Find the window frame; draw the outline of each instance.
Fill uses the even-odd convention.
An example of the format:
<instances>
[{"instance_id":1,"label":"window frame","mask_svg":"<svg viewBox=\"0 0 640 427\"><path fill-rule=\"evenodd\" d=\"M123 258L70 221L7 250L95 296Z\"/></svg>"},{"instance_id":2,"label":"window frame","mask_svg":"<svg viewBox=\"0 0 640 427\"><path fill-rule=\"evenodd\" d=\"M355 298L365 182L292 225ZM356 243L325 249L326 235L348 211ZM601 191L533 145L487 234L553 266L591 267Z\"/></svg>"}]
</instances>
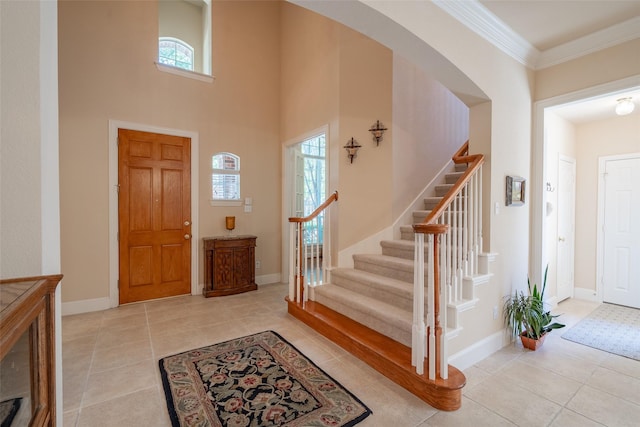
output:
<instances>
[{"instance_id":1,"label":"window frame","mask_svg":"<svg viewBox=\"0 0 640 427\"><path fill-rule=\"evenodd\" d=\"M217 152L211 156L211 185L210 202L211 206L242 206L241 183L241 168L240 164L241 160L239 155L229 152ZM218 199L214 198L213 189L213 183L214 175L237 175L237 189L238 199ZM217 156L229 156L235 159L235 169L220 169L214 168L214 161Z\"/></svg>"}]
</instances>

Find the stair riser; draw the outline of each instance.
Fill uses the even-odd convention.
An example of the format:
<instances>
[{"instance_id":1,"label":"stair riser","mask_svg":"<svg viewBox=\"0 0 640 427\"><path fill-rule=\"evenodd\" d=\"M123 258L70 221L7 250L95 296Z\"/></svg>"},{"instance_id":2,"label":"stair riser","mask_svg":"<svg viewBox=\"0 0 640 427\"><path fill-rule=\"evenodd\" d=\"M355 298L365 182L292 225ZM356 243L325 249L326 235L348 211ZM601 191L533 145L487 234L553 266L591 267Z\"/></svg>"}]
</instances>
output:
<instances>
[{"instance_id":1,"label":"stair riser","mask_svg":"<svg viewBox=\"0 0 640 427\"><path fill-rule=\"evenodd\" d=\"M354 309L348 305L336 300L324 297L324 295L317 295L316 301L374 330L399 342L407 346L411 346L411 326L409 325L403 328L399 328L389 323L372 316L370 313L364 313Z\"/></svg>"},{"instance_id":2,"label":"stair riser","mask_svg":"<svg viewBox=\"0 0 640 427\"><path fill-rule=\"evenodd\" d=\"M445 183L448 184L455 184L460 177L465 173L461 171L461 172L450 173L445 175Z\"/></svg>"},{"instance_id":3,"label":"stair riser","mask_svg":"<svg viewBox=\"0 0 640 427\"><path fill-rule=\"evenodd\" d=\"M409 270L402 268L394 268L393 266L376 264L362 261L354 261L354 268L382 276L413 284L414 275L413 268ZM428 269L425 263L425 284L427 279L427 275L426 273Z\"/></svg>"},{"instance_id":4,"label":"stair riser","mask_svg":"<svg viewBox=\"0 0 640 427\"><path fill-rule=\"evenodd\" d=\"M452 188L453 184L447 184L443 185L437 185L435 188L435 195L439 197L442 197L446 195L448 191Z\"/></svg>"},{"instance_id":5,"label":"stair riser","mask_svg":"<svg viewBox=\"0 0 640 427\"><path fill-rule=\"evenodd\" d=\"M332 274L331 285L339 286L372 298L388 303L404 310L412 310L413 302L412 290L410 286L407 286L407 292L403 295L386 291L375 284L369 283L364 283L349 277L345 277L338 274Z\"/></svg>"}]
</instances>

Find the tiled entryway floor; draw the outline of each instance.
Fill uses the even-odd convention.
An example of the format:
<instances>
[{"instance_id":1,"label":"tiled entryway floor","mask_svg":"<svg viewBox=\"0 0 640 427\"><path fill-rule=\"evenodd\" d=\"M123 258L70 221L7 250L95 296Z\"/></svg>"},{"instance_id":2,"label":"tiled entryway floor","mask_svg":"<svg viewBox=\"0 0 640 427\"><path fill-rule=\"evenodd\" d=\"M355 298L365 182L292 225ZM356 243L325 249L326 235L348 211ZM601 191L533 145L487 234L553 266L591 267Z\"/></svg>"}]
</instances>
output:
<instances>
[{"instance_id":1,"label":"tiled entryway floor","mask_svg":"<svg viewBox=\"0 0 640 427\"><path fill-rule=\"evenodd\" d=\"M269 329L276 331L362 400L374 413L358 426L473 426L608 426L612 427L637 426L640 419L640 362L572 343L561 338L562 330L553 332L540 350L531 353L518 346L506 347L465 371L467 379L461 409L451 413L437 411L286 313L285 284L263 285L258 291L221 298L187 296L125 306L105 311L63 317L63 352L64 426L170 426L158 369L158 360L165 356ZM595 308L598 304L570 299L559 306L558 311L563 313L561 320L570 327Z\"/></svg>"}]
</instances>

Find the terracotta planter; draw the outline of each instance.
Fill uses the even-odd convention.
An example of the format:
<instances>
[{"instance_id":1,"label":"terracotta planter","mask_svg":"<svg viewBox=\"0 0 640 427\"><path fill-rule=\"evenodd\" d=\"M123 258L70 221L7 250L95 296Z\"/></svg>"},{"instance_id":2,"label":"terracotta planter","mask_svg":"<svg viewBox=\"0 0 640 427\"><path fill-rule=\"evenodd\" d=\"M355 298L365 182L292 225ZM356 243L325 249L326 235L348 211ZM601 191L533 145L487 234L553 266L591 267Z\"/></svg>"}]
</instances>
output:
<instances>
[{"instance_id":1,"label":"terracotta planter","mask_svg":"<svg viewBox=\"0 0 640 427\"><path fill-rule=\"evenodd\" d=\"M537 340L524 336L526 335L520 334L521 341L524 347L533 351L534 351L543 345L544 340L546 336L546 334L544 334Z\"/></svg>"}]
</instances>

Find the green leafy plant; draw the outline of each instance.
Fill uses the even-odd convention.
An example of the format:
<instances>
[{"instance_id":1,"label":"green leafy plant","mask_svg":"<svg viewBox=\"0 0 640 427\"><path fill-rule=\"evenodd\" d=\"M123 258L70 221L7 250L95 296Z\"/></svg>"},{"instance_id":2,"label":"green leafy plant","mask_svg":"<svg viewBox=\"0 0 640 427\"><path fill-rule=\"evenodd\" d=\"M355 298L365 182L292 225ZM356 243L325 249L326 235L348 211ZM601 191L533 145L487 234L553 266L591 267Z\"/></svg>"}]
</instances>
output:
<instances>
[{"instance_id":1,"label":"green leafy plant","mask_svg":"<svg viewBox=\"0 0 640 427\"><path fill-rule=\"evenodd\" d=\"M513 295L506 297L503 309L503 317L505 323L514 337L522 335L536 340L552 330L564 327L565 325L552 321L559 315L551 315L550 311L545 311L544 304L544 293L546 289L548 268L548 265L545 270L543 285L540 291L535 283L532 288L529 278L527 281L529 294L526 294L522 291L518 291Z\"/></svg>"}]
</instances>

